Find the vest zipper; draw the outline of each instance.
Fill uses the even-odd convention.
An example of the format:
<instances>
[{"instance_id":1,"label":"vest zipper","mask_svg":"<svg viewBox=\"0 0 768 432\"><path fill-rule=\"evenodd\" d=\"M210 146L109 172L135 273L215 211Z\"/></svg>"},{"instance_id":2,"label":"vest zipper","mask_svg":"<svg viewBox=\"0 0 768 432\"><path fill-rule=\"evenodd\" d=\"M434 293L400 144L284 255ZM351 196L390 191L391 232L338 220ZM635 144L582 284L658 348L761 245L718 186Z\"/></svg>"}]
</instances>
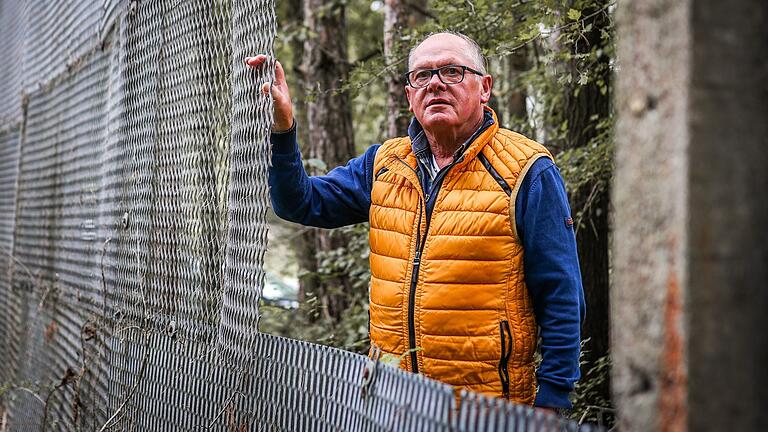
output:
<instances>
[{"instance_id":1,"label":"vest zipper","mask_svg":"<svg viewBox=\"0 0 768 432\"><path fill-rule=\"evenodd\" d=\"M412 371L415 373L419 373L418 368L416 347L415 324L415 294L420 263L421 250L417 250L413 263L413 267L409 294L408 315L410 359L411 357Z\"/></svg>"},{"instance_id":2,"label":"vest zipper","mask_svg":"<svg viewBox=\"0 0 768 432\"><path fill-rule=\"evenodd\" d=\"M510 389L509 388L510 381L508 369L508 362L511 358L513 345L514 342L508 321L504 320L499 323L499 328L501 340L501 358L498 366L498 370L502 386L502 393L504 398L509 398Z\"/></svg>"},{"instance_id":3,"label":"vest zipper","mask_svg":"<svg viewBox=\"0 0 768 432\"><path fill-rule=\"evenodd\" d=\"M431 219L431 212L429 217L426 221L424 237L421 236L421 220L423 209L427 204L429 197L439 192L441 181L453 165L463 160L463 155L444 169L440 171L433 182L433 186L438 185L437 190L433 190L430 195L423 195L423 186L419 184L422 189L421 201L419 207L419 224L417 232L416 245L417 243L416 252L413 262L412 274L409 292L408 305L408 316L409 350L413 373L419 373L417 359L415 327L415 295L421 258ZM418 179L418 172L400 158L396 159L413 172Z\"/></svg>"},{"instance_id":4,"label":"vest zipper","mask_svg":"<svg viewBox=\"0 0 768 432\"><path fill-rule=\"evenodd\" d=\"M421 200L419 204L418 224L416 242L416 251L412 266L412 273L408 296L408 326L409 352L412 372L418 374L418 361L416 347L415 322L415 296L422 251L424 243L421 234L421 220L424 207L426 204L422 190ZM413 172L418 177L418 173L401 158L396 159ZM426 239L426 231L424 237Z\"/></svg>"}]
</instances>

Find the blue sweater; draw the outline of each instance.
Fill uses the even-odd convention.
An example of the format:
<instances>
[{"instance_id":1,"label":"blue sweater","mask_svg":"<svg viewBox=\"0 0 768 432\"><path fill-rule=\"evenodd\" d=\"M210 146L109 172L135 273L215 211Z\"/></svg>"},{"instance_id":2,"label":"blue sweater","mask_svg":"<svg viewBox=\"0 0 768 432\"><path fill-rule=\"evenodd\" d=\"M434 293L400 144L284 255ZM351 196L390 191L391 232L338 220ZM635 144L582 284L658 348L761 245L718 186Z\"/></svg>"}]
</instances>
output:
<instances>
[{"instance_id":1,"label":"blue sweater","mask_svg":"<svg viewBox=\"0 0 768 432\"><path fill-rule=\"evenodd\" d=\"M524 264L526 283L532 298L535 316L540 329L542 362L537 371L538 389L535 405L543 407L570 408L569 394L580 375L579 369L580 327L585 315L585 306L574 233L564 184L557 168L549 158L539 158L534 164L524 179L516 199L516 224L524 249ZM269 170L269 182L273 209L278 216L289 221L322 228L332 228L368 221L375 154L380 145L373 145L362 155L322 176L309 177L303 168L295 127L285 133L272 133L272 165ZM409 131L416 145L421 127L414 121ZM480 130L488 127L487 121Z\"/></svg>"}]
</instances>

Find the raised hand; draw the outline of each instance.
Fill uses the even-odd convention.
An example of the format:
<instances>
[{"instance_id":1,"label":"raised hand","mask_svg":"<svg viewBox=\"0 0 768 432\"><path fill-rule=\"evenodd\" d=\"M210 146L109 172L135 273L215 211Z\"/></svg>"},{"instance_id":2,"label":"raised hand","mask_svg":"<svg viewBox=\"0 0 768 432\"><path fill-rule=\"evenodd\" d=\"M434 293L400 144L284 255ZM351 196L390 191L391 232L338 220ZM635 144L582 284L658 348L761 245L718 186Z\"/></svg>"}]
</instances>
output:
<instances>
[{"instance_id":1,"label":"raised hand","mask_svg":"<svg viewBox=\"0 0 768 432\"><path fill-rule=\"evenodd\" d=\"M266 82L261 85L261 89L264 94L271 94L274 102L274 131L285 131L291 128L293 121L293 109L288 86L285 77L285 73L283 68L279 61L275 61L275 79L273 83ZM256 68L262 67L268 61L268 55L260 54L253 57L246 57L244 60L245 64L251 67Z\"/></svg>"}]
</instances>

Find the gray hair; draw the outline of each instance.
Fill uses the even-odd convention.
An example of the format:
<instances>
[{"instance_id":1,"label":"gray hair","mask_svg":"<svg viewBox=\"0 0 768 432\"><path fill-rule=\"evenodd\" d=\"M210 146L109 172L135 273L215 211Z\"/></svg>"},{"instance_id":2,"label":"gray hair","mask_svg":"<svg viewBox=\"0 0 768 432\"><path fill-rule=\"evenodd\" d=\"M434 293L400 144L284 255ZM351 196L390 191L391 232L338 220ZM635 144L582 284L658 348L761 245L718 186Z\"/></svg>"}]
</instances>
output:
<instances>
[{"instance_id":1,"label":"gray hair","mask_svg":"<svg viewBox=\"0 0 768 432\"><path fill-rule=\"evenodd\" d=\"M410 70L411 63L411 59L415 50L425 41L435 35L446 34L456 36L464 40L470 48L470 56L475 64L474 67L484 74L487 74L486 69L486 60L479 45L475 40L464 34L455 31L447 30L431 32L419 40L410 50L408 56L408 67Z\"/></svg>"}]
</instances>

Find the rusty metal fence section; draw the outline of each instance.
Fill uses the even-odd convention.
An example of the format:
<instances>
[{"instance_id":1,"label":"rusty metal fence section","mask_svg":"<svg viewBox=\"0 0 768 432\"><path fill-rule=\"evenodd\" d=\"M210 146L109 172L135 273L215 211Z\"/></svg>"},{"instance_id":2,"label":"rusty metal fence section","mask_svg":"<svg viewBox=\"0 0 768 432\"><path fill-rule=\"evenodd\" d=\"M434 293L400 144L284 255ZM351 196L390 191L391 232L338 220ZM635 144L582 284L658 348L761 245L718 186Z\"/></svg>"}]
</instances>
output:
<instances>
[{"instance_id":1,"label":"rusty metal fence section","mask_svg":"<svg viewBox=\"0 0 768 432\"><path fill-rule=\"evenodd\" d=\"M32 1L0 0L0 151L0 431L193 431L197 430L364 431L428 431L577 430L578 425L478 395L462 394L460 405L450 387L349 352L258 333L258 302L264 282L263 259L267 244L268 168L272 100L259 92L256 83L272 79L270 68L256 73L241 62L246 55L271 52L276 30L274 0L232 1L228 0L148 1L110 0Z\"/></svg>"}]
</instances>

